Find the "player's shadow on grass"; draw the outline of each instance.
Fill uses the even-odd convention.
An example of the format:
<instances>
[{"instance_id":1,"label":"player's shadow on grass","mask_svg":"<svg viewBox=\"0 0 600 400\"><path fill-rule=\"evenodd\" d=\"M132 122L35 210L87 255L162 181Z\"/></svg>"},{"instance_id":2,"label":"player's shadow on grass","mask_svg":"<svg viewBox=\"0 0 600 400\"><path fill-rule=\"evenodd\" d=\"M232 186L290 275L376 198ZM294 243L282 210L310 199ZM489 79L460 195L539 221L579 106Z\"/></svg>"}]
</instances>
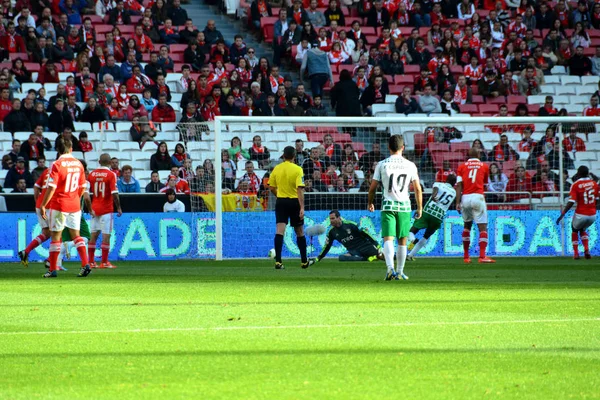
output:
<instances>
[{"instance_id":1,"label":"player's shadow on grass","mask_svg":"<svg viewBox=\"0 0 600 400\"><path fill-rule=\"evenodd\" d=\"M544 347L540 348L528 347L506 348L413 348L393 347L395 348L327 349L278 349L226 350L164 351L116 352L91 352L79 353L57 352L45 353L45 352L14 354L0 354L0 359L11 359L24 357L57 358L80 357L84 358L99 357L175 357L187 357L191 356L202 357L215 357L222 356L226 357L237 356L282 356L339 355L343 356L362 355L392 355L405 354L420 355L437 354L441 355L448 354L479 354L488 356L492 353L508 354L513 353L537 354L542 353L552 353L556 355L574 353L593 353L600 352L600 348L578 347Z\"/></svg>"}]
</instances>

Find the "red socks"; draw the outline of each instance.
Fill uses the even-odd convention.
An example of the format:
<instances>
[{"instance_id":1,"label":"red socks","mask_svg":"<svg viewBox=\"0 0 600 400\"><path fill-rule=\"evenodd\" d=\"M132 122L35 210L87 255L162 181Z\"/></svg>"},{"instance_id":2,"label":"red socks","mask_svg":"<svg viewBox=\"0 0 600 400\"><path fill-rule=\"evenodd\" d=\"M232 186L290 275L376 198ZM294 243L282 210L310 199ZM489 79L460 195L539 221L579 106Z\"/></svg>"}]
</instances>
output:
<instances>
[{"instance_id":1,"label":"red socks","mask_svg":"<svg viewBox=\"0 0 600 400\"><path fill-rule=\"evenodd\" d=\"M485 258L486 256L486 251L488 243L488 235L487 231L483 232L480 232L479 237L480 257L481 258Z\"/></svg>"},{"instance_id":2,"label":"red socks","mask_svg":"<svg viewBox=\"0 0 600 400\"><path fill-rule=\"evenodd\" d=\"M102 256L102 263L108 263L108 258L109 254L110 246L111 245L103 243L101 244Z\"/></svg>"},{"instance_id":3,"label":"red socks","mask_svg":"<svg viewBox=\"0 0 600 400\"><path fill-rule=\"evenodd\" d=\"M88 255L84 239L81 236L77 236L73 241L81 260L82 267L84 267L89 264L88 263Z\"/></svg>"},{"instance_id":4,"label":"red socks","mask_svg":"<svg viewBox=\"0 0 600 400\"><path fill-rule=\"evenodd\" d=\"M574 254L575 257L579 256L578 239L578 233L576 232L572 232L572 243Z\"/></svg>"},{"instance_id":5,"label":"red socks","mask_svg":"<svg viewBox=\"0 0 600 400\"><path fill-rule=\"evenodd\" d=\"M587 233L588 232L581 232L581 235L580 235L582 243L584 247L584 250L586 254L589 253L589 237Z\"/></svg>"},{"instance_id":6,"label":"red socks","mask_svg":"<svg viewBox=\"0 0 600 400\"><path fill-rule=\"evenodd\" d=\"M26 247L25 252L26 254L30 254L33 250L44 242L49 239L48 237L43 234L40 234L30 242L28 246Z\"/></svg>"},{"instance_id":7,"label":"red socks","mask_svg":"<svg viewBox=\"0 0 600 400\"><path fill-rule=\"evenodd\" d=\"M49 257L48 257L50 264L49 272L50 270L50 272L58 270L57 263L59 256L62 244L61 241L51 241L49 249Z\"/></svg>"},{"instance_id":8,"label":"red socks","mask_svg":"<svg viewBox=\"0 0 600 400\"><path fill-rule=\"evenodd\" d=\"M464 229L462 235L463 246L464 252L464 257L465 259L469 258L470 237L470 230Z\"/></svg>"},{"instance_id":9,"label":"red socks","mask_svg":"<svg viewBox=\"0 0 600 400\"><path fill-rule=\"evenodd\" d=\"M95 261L95 256L96 244L94 243L88 243L88 260L91 264L92 263Z\"/></svg>"}]
</instances>

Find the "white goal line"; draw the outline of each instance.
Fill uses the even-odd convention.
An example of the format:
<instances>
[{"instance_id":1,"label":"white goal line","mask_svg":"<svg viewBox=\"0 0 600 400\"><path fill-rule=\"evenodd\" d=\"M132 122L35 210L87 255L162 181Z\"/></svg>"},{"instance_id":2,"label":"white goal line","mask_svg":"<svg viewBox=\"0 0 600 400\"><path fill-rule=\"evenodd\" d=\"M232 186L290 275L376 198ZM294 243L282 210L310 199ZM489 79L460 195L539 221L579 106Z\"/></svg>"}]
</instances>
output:
<instances>
[{"instance_id":1,"label":"white goal line","mask_svg":"<svg viewBox=\"0 0 600 400\"><path fill-rule=\"evenodd\" d=\"M228 331L259 330L290 330L313 329L356 328L374 328L424 326L458 326L528 324L559 323L592 322L600 322L600 317L592 318L556 319L507 320L493 321L461 321L417 322L379 323L355 324L317 324L295 325L248 326L229 326L207 327L196 327L180 328L176 327L166 328L151 328L104 330L80 330L58 331L22 331L0 332L0 336L39 335L87 334L116 333L149 333L174 332Z\"/></svg>"}]
</instances>

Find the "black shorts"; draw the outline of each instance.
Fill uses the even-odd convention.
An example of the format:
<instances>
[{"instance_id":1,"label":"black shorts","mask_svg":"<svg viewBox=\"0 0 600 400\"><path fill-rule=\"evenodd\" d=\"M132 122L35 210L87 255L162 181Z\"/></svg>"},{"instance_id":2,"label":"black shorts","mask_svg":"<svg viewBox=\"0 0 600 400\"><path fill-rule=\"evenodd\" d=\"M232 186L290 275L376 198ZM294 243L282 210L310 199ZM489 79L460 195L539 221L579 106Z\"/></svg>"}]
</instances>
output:
<instances>
[{"instance_id":1,"label":"black shorts","mask_svg":"<svg viewBox=\"0 0 600 400\"><path fill-rule=\"evenodd\" d=\"M350 250L348 250L348 253L354 256L361 256L365 258L368 258L373 256L377 256L380 252L380 250L374 245L370 244L368 245L362 246L358 248Z\"/></svg>"},{"instance_id":2,"label":"black shorts","mask_svg":"<svg viewBox=\"0 0 600 400\"><path fill-rule=\"evenodd\" d=\"M304 218L300 219L300 204L298 199L290 198L277 198L275 207L276 221L278 224L283 223L287 224L289 222L291 227L299 227L304 225Z\"/></svg>"}]
</instances>

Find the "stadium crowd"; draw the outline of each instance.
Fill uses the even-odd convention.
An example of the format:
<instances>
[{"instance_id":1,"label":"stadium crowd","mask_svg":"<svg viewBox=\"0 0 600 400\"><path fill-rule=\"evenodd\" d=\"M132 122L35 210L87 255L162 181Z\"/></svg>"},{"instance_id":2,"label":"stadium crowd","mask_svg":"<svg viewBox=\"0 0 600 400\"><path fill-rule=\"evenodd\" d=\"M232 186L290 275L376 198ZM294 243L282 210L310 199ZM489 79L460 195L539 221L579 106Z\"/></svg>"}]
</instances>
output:
<instances>
[{"instance_id":1,"label":"stadium crowd","mask_svg":"<svg viewBox=\"0 0 600 400\"><path fill-rule=\"evenodd\" d=\"M3 169L8 169L4 187L20 192L29 187L46 164L44 152L55 148L45 132L73 139L74 151L95 151L86 131L74 134L76 123L131 122L131 140L143 146L157 146L150 160L151 171L171 170L168 180L162 183L154 172L145 191L174 190L188 194L193 185L207 192L214 190L214 165L209 159L194 168L184 138L173 150L155 139L161 123L211 122L217 115L272 116L358 116L375 114L378 105L395 96L395 112L405 114L464 113L501 116L566 115L568 110L555 108L549 95L541 108L527 104L526 97L540 94L545 81L558 67L574 76L600 75L600 5L595 3L490 1L451 0L414 2L366 0L340 6L337 0L297 0L277 5L258 0L246 5L249 25L274 49L272 60L257 53L259 49L246 46L242 34L225 39L213 20L192 22L180 1L92 0L20 0L13 4L7 0L0 5L3 17L0 27L0 58L5 61L0 72L0 119L4 132L32 132L27 141L14 140L12 150L3 157ZM555 190L557 182L552 176L561 142L554 131L542 135L529 126L516 129L498 124L487 128L499 135L499 144L487 151L480 142L482 158L497 163L489 189L494 192L523 188ZM299 160L306 174L308 191L334 191L365 190L380 150L375 143L371 152L354 151L353 142L337 143L327 134L321 145L307 151L296 141ZM226 189L257 193L264 189L263 176L259 178L253 169L267 170L273 154L261 143L269 138L258 136L249 144L235 138L221 159ZM585 144L577 134L590 134L591 128L574 126L563 140L566 170L574 164L570 154L585 150ZM143 190L128 164L119 169L117 159L113 169L120 175L119 188L126 193ZM425 151L415 151L423 162L445 172L427 143L451 142L425 131ZM590 96L583 115L599 116L598 92ZM300 71L299 83L279 72L283 67ZM523 135L520 143L507 143L506 131ZM518 160L520 151L532 153L525 165L509 163ZM247 170L242 179L235 174L238 167ZM546 177L542 175L545 162L550 166ZM201 31L194 25L207 22ZM33 170L29 161L38 162Z\"/></svg>"}]
</instances>

